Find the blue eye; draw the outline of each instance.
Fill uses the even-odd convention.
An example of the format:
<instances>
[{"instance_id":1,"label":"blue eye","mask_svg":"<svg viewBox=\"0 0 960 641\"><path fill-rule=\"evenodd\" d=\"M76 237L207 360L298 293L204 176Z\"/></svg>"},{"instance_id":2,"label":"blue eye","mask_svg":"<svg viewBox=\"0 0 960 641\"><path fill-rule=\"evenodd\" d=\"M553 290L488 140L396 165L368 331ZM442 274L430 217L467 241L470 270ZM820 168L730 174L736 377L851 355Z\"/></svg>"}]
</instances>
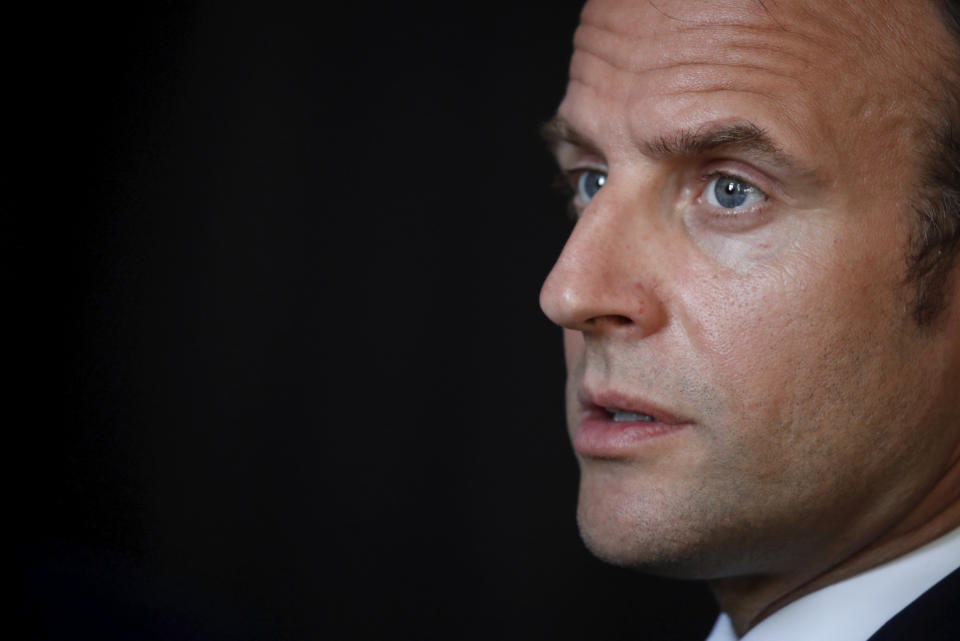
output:
<instances>
[{"instance_id":1,"label":"blue eye","mask_svg":"<svg viewBox=\"0 0 960 641\"><path fill-rule=\"evenodd\" d=\"M580 174L577 180L577 196L583 204L587 204L606 182L606 175L600 171L592 170L583 170Z\"/></svg>"},{"instance_id":2,"label":"blue eye","mask_svg":"<svg viewBox=\"0 0 960 641\"><path fill-rule=\"evenodd\" d=\"M753 204L765 200L767 196L754 186L733 176L723 175L716 177L708 183L706 190L706 199L709 204L726 209L733 209Z\"/></svg>"}]
</instances>

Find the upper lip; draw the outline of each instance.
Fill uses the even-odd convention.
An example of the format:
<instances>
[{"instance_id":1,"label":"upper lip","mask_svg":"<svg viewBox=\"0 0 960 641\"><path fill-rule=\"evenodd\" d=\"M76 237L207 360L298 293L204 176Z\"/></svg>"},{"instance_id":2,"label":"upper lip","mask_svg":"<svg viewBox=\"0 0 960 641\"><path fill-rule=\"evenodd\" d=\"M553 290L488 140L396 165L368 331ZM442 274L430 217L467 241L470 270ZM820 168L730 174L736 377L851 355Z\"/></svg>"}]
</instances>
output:
<instances>
[{"instance_id":1,"label":"upper lip","mask_svg":"<svg viewBox=\"0 0 960 641\"><path fill-rule=\"evenodd\" d=\"M584 409L604 410L613 409L645 414L649 415L658 422L669 425L678 425L692 422L691 421L670 411L655 403L634 395L630 395L614 390L591 390L581 387L578 394L579 402Z\"/></svg>"}]
</instances>

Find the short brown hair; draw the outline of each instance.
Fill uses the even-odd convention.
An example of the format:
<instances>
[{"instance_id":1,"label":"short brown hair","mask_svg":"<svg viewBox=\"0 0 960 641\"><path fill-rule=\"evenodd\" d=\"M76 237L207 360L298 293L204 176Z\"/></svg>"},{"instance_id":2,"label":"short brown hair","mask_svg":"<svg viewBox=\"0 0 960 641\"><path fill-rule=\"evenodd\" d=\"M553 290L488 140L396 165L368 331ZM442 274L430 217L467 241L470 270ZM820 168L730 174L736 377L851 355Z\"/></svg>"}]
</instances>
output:
<instances>
[{"instance_id":1,"label":"short brown hair","mask_svg":"<svg viewBox=\"0 0 960 641\"><path fill-rule=\"evenodd\" d=\"M960 78L949 69L960 69L960 0L937 0L948 29L955 39L954 55L950 61L946 61L948 73L942 74L944 86L939 129L934 132L923 175L918 209L919 219L914 235L909 261L908 280L914 284L917 294L914 310L915 317L920 324L930 324L946 306L946 289L960 245Z\"/></svg>"}]
</instances>

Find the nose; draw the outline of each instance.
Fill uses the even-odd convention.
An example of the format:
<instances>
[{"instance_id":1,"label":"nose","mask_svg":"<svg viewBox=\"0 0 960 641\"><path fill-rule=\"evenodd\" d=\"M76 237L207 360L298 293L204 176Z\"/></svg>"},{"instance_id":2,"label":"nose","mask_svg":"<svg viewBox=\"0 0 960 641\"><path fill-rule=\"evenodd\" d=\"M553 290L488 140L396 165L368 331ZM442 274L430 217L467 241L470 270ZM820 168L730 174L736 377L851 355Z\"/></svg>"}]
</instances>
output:
<instances>
[{"instance_id":1,"label":"nose","mask_svg":"<svg viewBox=\"0 0 960 641\"><path fill-rule=\"evenodd\" d=\"M637 215L621 216L609 205L592 202L593 206L581 217L541 289L540 304L543 311L553 322L565 328L581 331L588 335L610 331L627 332L638 338L654 333L666 324L666 310L658 294L656 236L652 229L637 222Z\"/></svg>"}]
</instances>

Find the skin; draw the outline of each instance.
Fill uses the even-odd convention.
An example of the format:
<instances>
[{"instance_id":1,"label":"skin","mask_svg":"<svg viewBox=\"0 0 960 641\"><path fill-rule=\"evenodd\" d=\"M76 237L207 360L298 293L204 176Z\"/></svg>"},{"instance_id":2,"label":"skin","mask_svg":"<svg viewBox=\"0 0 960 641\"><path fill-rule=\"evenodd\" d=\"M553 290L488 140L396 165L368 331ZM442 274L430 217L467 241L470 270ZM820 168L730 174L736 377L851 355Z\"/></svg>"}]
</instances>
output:
<instances>
[{"instance_id":1,"label":"skin","mask_svg":"<svg viewBox=\"0 0 960 641\"><path fill-rule=\"evenodd\" d=\"M577 398L584 389L638 396L686 420L688 426L648 439L615 456L577 455L581 470L578 518L583 538L594 553L612 562L670 576L706 580L741 634L778 608L818 588L902 555L960 525L960 278L952 274L947 309L932 327L919 327L912 317L913 292L904 278L922 144L931 127L930 89L951 42L933 8L922 3L753 2L712 2L601 0L587 2L576 35L567 93L557 113L567 130L554 141L558 162L574 183L585 169L604 172L607 183L587 202L575 197L578 222L541 291L541 308L563 329L568 377L568 423L574 437L584 410ZM738 145L674 154L654 143L732 123L752 123L780 152ZM709 204L707 186L717 172L749 182L766 197L733 212Z\"/></svg>"}]
</instances>

